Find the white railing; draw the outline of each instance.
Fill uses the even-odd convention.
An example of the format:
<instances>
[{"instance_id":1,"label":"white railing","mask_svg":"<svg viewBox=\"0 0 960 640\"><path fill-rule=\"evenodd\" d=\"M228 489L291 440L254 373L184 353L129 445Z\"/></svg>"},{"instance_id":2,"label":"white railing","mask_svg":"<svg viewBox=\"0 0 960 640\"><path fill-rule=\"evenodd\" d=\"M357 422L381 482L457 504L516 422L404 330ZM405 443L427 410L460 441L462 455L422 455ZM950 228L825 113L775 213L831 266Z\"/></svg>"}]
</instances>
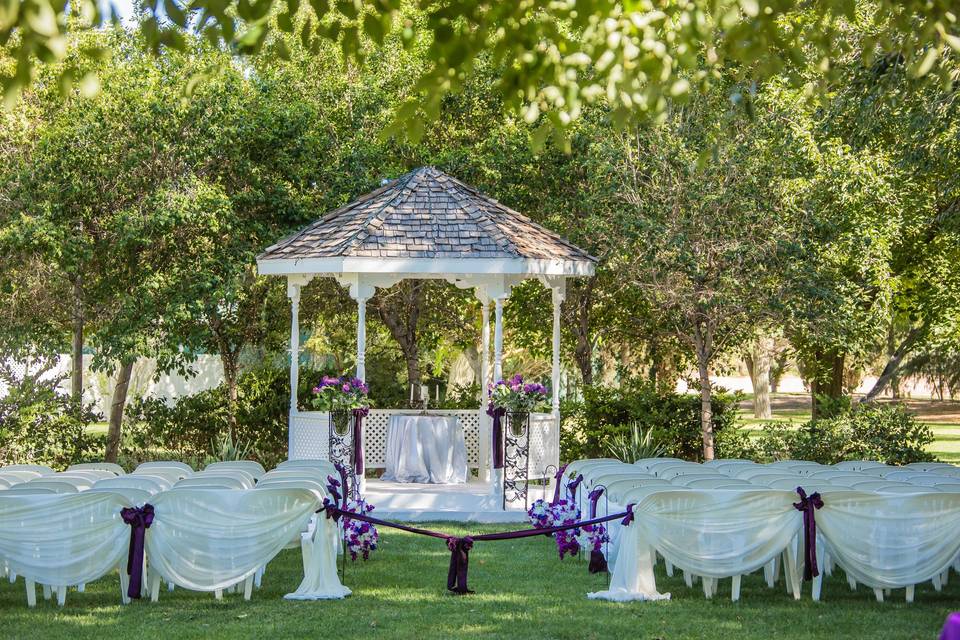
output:
<instances>
[{"instance_id":1,"label":"white railing","mask_svg":"<svg viewBox=\"0 0 960 640\"><path fill-rule=\"evenodd\" d=\"M298 411L290 415L288 442L288 459L327 459L329 450L329 413L317 411ZM429 410L430 415L456 416L463 427L467 451L467 465L469 469L477 469L481 478L487 479L490 465L490 420L483 410ZM559 422L550 413L536 413L531 415L530 466L531 478L549 477L559 464ZM411 410L372 409L364 420L364 464L367 469L383 469L385 465L387 433L392 415L417 414Z\"/></svg>"}]
</instances>

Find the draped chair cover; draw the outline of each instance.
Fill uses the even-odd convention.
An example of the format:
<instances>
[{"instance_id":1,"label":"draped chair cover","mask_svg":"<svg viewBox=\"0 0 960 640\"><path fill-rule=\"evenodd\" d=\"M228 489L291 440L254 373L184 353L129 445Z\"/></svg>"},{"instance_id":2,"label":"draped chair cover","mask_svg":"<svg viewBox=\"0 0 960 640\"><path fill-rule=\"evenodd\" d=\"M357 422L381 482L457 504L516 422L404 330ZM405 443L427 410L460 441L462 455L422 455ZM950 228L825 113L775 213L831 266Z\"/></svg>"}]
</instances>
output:
<instances>
[{"instance_id":1,"label":"draped chair cover","mask_svg":"<svg viewBox=\"0 0 960 640\"><path fill-rule=\"evenodd\" d=\"M129 541L129 528L120 517L119 511L127 505L127 499L114 493L89 492L60 495L8 495L4 491L0 496L0 558L4 559L11 570L35 582L48 585L71 585L89 583L105 575L126 560Z\"/></svg>"}]
</instances>

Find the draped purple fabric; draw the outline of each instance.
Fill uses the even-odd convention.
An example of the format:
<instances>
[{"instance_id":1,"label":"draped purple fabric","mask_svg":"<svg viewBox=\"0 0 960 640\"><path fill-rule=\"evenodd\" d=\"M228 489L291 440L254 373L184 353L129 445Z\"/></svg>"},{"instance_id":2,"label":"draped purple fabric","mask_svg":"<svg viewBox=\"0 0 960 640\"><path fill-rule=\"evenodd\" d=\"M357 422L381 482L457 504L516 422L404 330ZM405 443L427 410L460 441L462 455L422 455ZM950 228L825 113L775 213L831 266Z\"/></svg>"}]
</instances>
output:
<instances>
[{"instance_id":1,"label":"draped purple fabric","mask_svg":"<svg viewBox=\"0 0 960 640\"><path fill-rule=\"evenodd\" d=\"M570 500L575 502L578 488L581 483L583 482L584 478L582 474L579 474L576 479L567 485L567 490Z\"/></svg>"},{"instance_id":2,"label":"draped purple fabric","mask_svg":"<svg viewBox=\"0 0 960 640\"><path fill-rule=\"evenodd\" d=\"M939 636L939 640L960 640L960 612L952 612L947 618Z\"/></svg>"},{"instance_id":3,"label":"draped purple fabric","mask_svg":"<svg viewBox=\"0 0 960 640\"><path fill-rule=\"evenodd\" d=\"M369 412L369 408L359 408L353 410L354 419L353 434L353 454L354 470L358 478L363 476L365 471L364 464L364 456L362 434L362 428L363 418L367 416Z\"/></svg>"},{"instance_id":4,"label":"draped purple fabric","mask_svg":"<svg viewBox=\"0 0 960 640\"><path fill-rule=\"evenodd\" d=\"M560 490L565 471L568 465L564 463L560 468L555 475L555 488L553 498L550 504L555 505L559 500Z\"/></svg>"},{"instance_id":5,"label":"draped purple fabric","mask_svg":"<svg viewBox=\"0 0 960 640\"><path fill-rule=\"evenodd\" d=\"M342 489L342 508L346 508L347 503L350 493L348 486L347 473L346 468L339 462L334 465L339 475Z\"/></svg>"},{"instance_id":6,"label":"draped purple fabric","mask_svg":"<svg viewBox=\"0 0 960 640\"><path fill-rule=\"evenodd\" d=\"M336 519L342 516L380 526L388 527L412 533L445 540L451 552L451 558L448 574L448 589L455 593L461 594L472 593L467 587L467 577L469 553L476 541L489 541L517 539L552 534L558 532L611 521L623 517L622 523L626 525L633 520L633 504L628 505L626 511L584 521L547 528L502 532L460 537L384 520L361 513L356 513L337 508L326 500L321 511L325 512L327 518Z\"/></svg>"},{"instance_id":7,"label":"draped purple fabric","mask_svg":"<svg viewBox=\"0 0 960 640\"><path fill-rule=\"evenodd\" d=\"M473 593L467 586L467 579L469 556L469 552L473 545L473 538L468 537L448 537L447 545L451 552L450 564L448 569L447 590L461 595Z\"/></svg>"},{"instance_id":8,"label":"draped purple fabric","mask_svg":"<svg viewBox=\"0 0 960 640\"><path fill-rule=\"evenodd\" d=\"M141 507L128 507L121 510L121 519L132 528L128 552L127 573L130 577L127 592L128 597L138 600L141 596L141 589L143 576L145 530L150 527L154 519L154 507L148 503Z\"/></svg>"},{"instance_id":9,"label":"draped purple fabric","mask_svg":"<svg viewBox=\"0 0 960 640\"><path fill-rule=\"evenodd\" d=\"M590 558L588 568L589 573L602 573L608 571L608 565L602 551L591 548ZM594 489L588 495L590 505L589 509L590 519L596 518L597 506L600 498L604 492L604 487L601 486Z\"/></svg>"},{"instance_id":10,"label":"draped purple fabric","mask_svg":"<svg viewBox=\"0 0 960 640\"><path fill-rule=\"evenodd\" d=\"M815 511L823 507L824 503L819 493L815 492L808 497L803 487L797 487L796 491L800 497L800 502L792 504L795 508L803 513L804 543L804 555L805 559L803 581L809 581L819 575L816 552L816 528Z\"/></svg>"},{"instance_id":11,"label":"draped purple fabric","mask_svg":"<svg viewBox=\"0 0 960 640\"><path fill-rule=\"evenodd\" d=\"M492 425L493 453L493 465L495 469L502 469L504 466L504 449L502 419L505 414L505 409L501 408L493 408L491 415L493 419Z\"/></svg>"}]
</instances>

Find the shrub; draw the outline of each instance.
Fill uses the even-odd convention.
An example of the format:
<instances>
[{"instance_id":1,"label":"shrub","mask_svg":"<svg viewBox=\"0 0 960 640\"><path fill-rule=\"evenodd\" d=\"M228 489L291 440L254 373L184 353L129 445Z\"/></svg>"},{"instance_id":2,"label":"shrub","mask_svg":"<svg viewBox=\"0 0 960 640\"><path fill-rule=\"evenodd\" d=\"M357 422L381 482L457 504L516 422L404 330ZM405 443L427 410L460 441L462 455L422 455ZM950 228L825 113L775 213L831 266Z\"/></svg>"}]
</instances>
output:
<instances>
[{"instance_id":1,"label":"shrub","mask_svg":"<svg viewBox=\"0 0 960 640\"><path fill-rule=\"evenodd\" d=\"M455 385L447 389L443 399L437 408L448 410L463 410L476 409L480 407L481 387L477 382L463 385Z\"/></svg>"},{"instance_id":2,"label":"shrub","mask_svg":"<svg viewBox=\"0 0 960 640\"><path fill-rule=\"evenodd\" d=\"M44 377L50 366L42 366L39 372L18 375L9 364L0 367L0 377L8 388L7 395L0 399L0 465L22 463L46 464L55 468L61 468L96 456L102 458L103 450L95 451L96 440L87 435L87 428L98 419L91 406L78 405L67 395L57 389L64 376Z\"/></svg>"},{"instance_id":3,"label":"shrub","mask_svg":"<svg viewBox=\"0 0 960 640\"><path fill-rule=\"evenodd\" d=\"M702 445L699 395L673 393L660 395L651 385L627 381L620 389L596 386L585 388L583 402L564 402L560 409L563 420L561 435L561 457L566 460L606 455L613 438L626 436L634 423L644 432L652 431L652 439L666 447L665 455L690 460L700 460L702 456ZM716 391L712 401L714 434L719 439L724 431L734 427L738 421L736 407L739 396Z\"/></svg>"},{"instance_id":4,"label":"shrub","mask_svg":"<svg viewBox=\"0 0 960 640\"><path fill-rule=\"evenodd\" d=\"M799 459L831 464L846 460L876 460L895 465L934 460L924 448L933 441L933 434L929 427L921 423L900 404L859 404L843 410L835 416L808 422L798 427L785 423L771 423L766 425L757 439L753 457L763 461L782 459Z\"/></svg>"},{"instance_id":5,"label":"shrub","mask_svg":"<svg viewBox=\"0 0 960 640\"><path fill-rule=\"evenodd\" d=\"M182 398L173 407L160 399L150 398L134 400L126 411L124 447L126 465L134 465L145 460L173 457L195 465L202 463L210 452L211 442L221 442L232 429L231 438L250 447L249 456L269 468L286 458L289 408L289 372L285 369L263 367L243 373L238 379L238 396L235 410L236 424L232 426L229 420L227 391L224 385ZM301 404L309 398L312 388L322 374L301 369L299 391Z\"/></svg>"}]
</instances>

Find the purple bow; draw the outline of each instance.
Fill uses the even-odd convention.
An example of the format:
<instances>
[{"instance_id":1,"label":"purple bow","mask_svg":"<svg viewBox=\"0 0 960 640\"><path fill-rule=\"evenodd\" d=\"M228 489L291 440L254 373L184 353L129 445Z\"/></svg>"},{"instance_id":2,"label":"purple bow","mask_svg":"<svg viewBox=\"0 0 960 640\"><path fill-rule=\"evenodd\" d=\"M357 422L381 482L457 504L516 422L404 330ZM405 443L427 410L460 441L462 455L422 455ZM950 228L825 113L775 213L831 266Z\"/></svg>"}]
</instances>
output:
<instances>
[{"instance_id":1,"label":"purple bow","mask_svg":"<svg viewBox=\"0 0 960 640\"><path fill-rule=\"evenodd\" d=\"M557 504L559 500L560 488L564 473L568 465L564 464L555 474L555 489L553 499L550 504L553 505Z\"/></svg>"},{"instance_id":2,"label":"purple bow","mask_svg":"<svg viewBox=\"0 0 960 640\"><path fill-rule=\"evenodd\" d=\"M816 553L816 528L815 511L823 507L824 503L819 493L815 492L808 496L802 487L797 487L796 491L800 497L800 502L792 504L795 508L803 513L803 521L805 538L804 547L805 564L803 578L805 582L819 575Z\"/></svg>"},{"instance_id":3,"label":"purple bow","mask_svg":"<svg viewBox=\"0 0 960 640\"><path fill-rule=\"evenodd\" d=\"M467 537L448 537L447 542L448 549L452 552L449 566L447 587L449 591L461 595L472 593L467 584L469 553L473 546L473 538Z\"/></svg>"},{"instance_id":4,"label":"purple bow","mask_svg":"<svg viewBox=\"0 0 960 640\"><path fill-rule=\"evenodd\" d=\"M341 494L339 489L341 486L341 482L331 476L328 475L327 480L327 491L333 496L333 500L334 504L339 503L341 499Z\"/></svg>"},{"instance_id":5,"label":"purple bow","mask_svg":"<svg viewBox=\"0 0 960 640\"><path fill-rule=\"evenodd\" d=\"M633 503L626 505L626 515L621 522L622 525L628 525L634 521L635 517L634 510L633 512L634 505Z\"/></svg>"},{"instance_id":6,"label":"purple bow","mask_svg":"<svg viewBox=\"0 0 960 640\"><path fill-rule=\"evenodd\" d=\"M591 548L590 558L588 568L589 573L600 573L608 571L608 565L602 551ZM590 519L596 518L597 506L599 499L604 492L604 487L600 486L592 490L588 496L590 503ZM600 525L593 525L590 527L596 527Z\"/></svg>"},{"instance_id":7,"label":"purple bow","mask_svg":"<svg viewBox=\"0 0 960 640\"><path fill-rule=\"evenodd\" d=\"M333 502L328 498L324 498L322 509L324 511L327 518L336 521L340 518L341 512L336 503L336 498Z\"/></svg>"},{"instance_id":8,"label":"purple bow","mask_svg":"<svg viewBox=\"0 0 960 640\"><path fill-rule=\"evenodd\" d=\"M130 578L127 593L130 598L137 599L141 598L141 587L143 579L143 573L145 530L150 527L154 519L154 507L148 503L141 507L131 507L123 508L120 513L123 521L131 527L131 533L128 551L127 573Z\"/></svg>"},{"instance_id":9,"label":"purple bow","mask_svg":"<svg viewBox=\"0 0 960 640\"><path fill-rule=\"evenodd\" d=\"M576 502L576 496L579 485L583 482L584 478L582 474L579 474L576 479L567 485L567 489L570 500Z\"/></svg>"},{"instance_id":10,"label":"purple bow","mask_svg":"<svg viewBox=\"0 0 960 640\"><path fill-rule=\"evenodd\" d=\"M337 471L340 476L341 484L343 488L342 503L342 508L346 508L347 504L347 499L350 493L347 484L347 475L346 468L340 463L338 462L334 464Z\"/></svg>"},{"instance_id":11,"label":"purple bow","mask_svg":"<svg viewBox=\"0 0 960 640\"><path fill-rule=\"evenodd\" d=\"M368 415L368 408L362 407L353 410L354 421L353 434L353 455L354 469L357 477L363 477L365 471L364 466L364 454L362 440L362 426L363 418Z\"/></svg>"},{"instance_id":12,"label":"purple bow","mask_svg":"<svg viewBox=\"0 0 960 640\"><path fill-rule=\"evenodd\" d=\"M505 414L505 409L501 408L494 408L490 414L493 418L492 427L493 451L493 467L501 470L504 466L504 449L502 423L502 418Z\"/></svg>"}]
</instances>

